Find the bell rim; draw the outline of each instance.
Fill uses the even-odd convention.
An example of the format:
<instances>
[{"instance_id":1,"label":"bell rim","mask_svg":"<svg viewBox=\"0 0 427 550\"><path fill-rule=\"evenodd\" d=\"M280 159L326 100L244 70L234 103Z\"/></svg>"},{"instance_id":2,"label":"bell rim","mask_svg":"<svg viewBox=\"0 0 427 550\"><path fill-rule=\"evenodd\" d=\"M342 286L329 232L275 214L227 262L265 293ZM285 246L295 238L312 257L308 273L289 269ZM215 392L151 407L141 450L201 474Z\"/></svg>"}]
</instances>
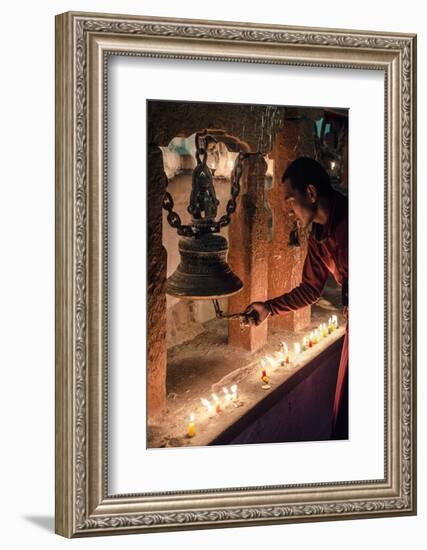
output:
<instances>
[{"instance_id":1,"label":"bell rim","mask_svg":"<svg viewBox=\"0 0 427 550\"><path fill-rule=\"evenodd\" d=\"M244 284L238 276L233 273L232 277L228 280L233 282L233 286L230 285L230 291L218 293L215 288L214 288L212 293L207 290L205 294L197 293L189 294L184 291L189 289L182 289L184 292L178 292L179 285L174 286L175 281L171 280L175 273L166 280L165 290L166 294L179 298L205 300L229 297L239 292L244 288ZM203 279L207 280L211 279L209 275L200 274L196 277L200 283L200 288L204 288L202 283ZM198 288L196 284L194 288Z\"/></svg>"},{"instance_id":2,"label":"bell rim","mask_svg":"<svg viewBox=\"0 0 427 550\"><path fill-rule=\"evenodd\" d=\"M243 290L243 285L238 289L236 290L226 294L220 294L205 296L180 294L172 293L166 290L166 294L173 297L190 300L211 300L231 297L232 296L238 293L242 290Z\"/></svg>"}]
</instances>

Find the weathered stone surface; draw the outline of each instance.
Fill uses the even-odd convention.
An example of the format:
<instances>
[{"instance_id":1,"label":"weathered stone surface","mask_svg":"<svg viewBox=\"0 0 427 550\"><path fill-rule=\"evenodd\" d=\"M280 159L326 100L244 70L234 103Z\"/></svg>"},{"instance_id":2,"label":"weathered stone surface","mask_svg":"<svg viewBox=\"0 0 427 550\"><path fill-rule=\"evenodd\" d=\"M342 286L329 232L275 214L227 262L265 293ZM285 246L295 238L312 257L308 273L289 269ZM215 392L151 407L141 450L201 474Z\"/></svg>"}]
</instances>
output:
<instances>
[{"instance_id":1,"label":"weathered stone surface","mask_svg":"<svg viewBox=\"0 0 427 550\"><path fill-rule=\"evenodd\" d=\"M299 156L316 157L314 121L295 110L287 114L282 129L278 132L277 137L269 157L274 160L274 171L273 186L268 195L268 202L272 212L273 222L273 237L269 244L268 298L270 299L281 295L291 290L300 283L302 271L307 245L306 232L300 231L301 247L289 247L289 234L292 228L295 218L284 200L281 178L288 165ZM298 330L308 325L310 321L310 307L302 309L279 316L274 316L268 320L270 329L275 330L283 329Z\"/></svg>"},{"instance_id":2,"label":"weathered stone surface","mask_svg":"<svg viewBox=\"0 0 427 550\"><path fill-rule=\"evenodd\" d=\"M255 154L246 159L244 163L243 182L241 196L235 213L229 227L229 237L230 249L228 258L231 269L240 277L244 285L243 290L229 298L229 311L233 312L244 311L249 304L254 301L264 301L267 297L268 265L268 253L267 240L268 236L267 219L267 212L264 205L265 176L267 168L267 164L261 154ZM235 346L254 351L260 348L266 343L268 324L264 323L258 327L247 327L242 332L237 321L229 321L229 344Z\"/></svg>"},{"instance_id":3,"label":"weathered stone surface","mask_svg":"<svg viewBox=\"0 0 427 550\"><path fill-rule=\"evenodd\" d=\"M284 107L267 105L249 105L241 104L200 102L200 103L161 101L148 101L148 117L153 123L148 126L148 144L167 146L172 139L178 136L183 136L187 137L196 132L212 128L212 132L221 135L220 141L224 142L230 151L258 151L265 154L270 151L277 131L282 124Z\"/></svg>"},{"instance_id":4,"label":"weathered stone surface","mask_svg":"<svg viewBox=\"0 0 427 550\"><path fill-rule=\"evenodd\" d=\"M195 303L191 300L180 300L171 307L167 309L167 339L167 346L168 348L192 339L204 332L204 328L202 324L196 321L195 316Z\"/></svg>"},{"instance_id":5,"label":"weathered stone surface","mask_svg":"<svg viewBox=\"0 0 427 550\"><path fill-rule=\"evenodd\" d=\"M166 251L162 244L162 202L166 181L166 177L163 170L163 160L161 150L157 147L149 147L147 156L148 174L147 188L148 200L148 257L147 306L147 335L148 393L148 412L149 420L161 413L165 405L166 393L166 373L167 359L166 336L166 297L165 292L166 270ZM135 251L136 254L142 251Z\"/></svg>"}]
</instances>

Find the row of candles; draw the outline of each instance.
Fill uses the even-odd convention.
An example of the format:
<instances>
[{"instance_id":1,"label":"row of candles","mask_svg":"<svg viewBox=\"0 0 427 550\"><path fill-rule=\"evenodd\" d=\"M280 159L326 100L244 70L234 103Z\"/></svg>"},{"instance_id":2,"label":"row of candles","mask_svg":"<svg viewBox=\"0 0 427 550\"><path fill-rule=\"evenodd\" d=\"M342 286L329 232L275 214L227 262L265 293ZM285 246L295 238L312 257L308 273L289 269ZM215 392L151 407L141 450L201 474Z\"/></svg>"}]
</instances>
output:
<instances>
[{"instance_id":1,"label":"row of candles","mask_svg":"<svg viewBox=\"0 0 427 550\"><path fill-rule=\"evenodd\" d=\"M333 315L328 321L328 324L324 323L319 325L319 327L310 333L309 337L304 337L302 343L294 343L294 355L296 356L317 344L320 340L325 338L333 332L338 326L337 316ZM212 394L212 402L205 398L201 398L201 402L205 408L208 418L213 417L231 404L236 402L238 397L237 384L233 384L229 389L225 387L222 388L224 396L222 404L220 399L216 393ZM265 359L261 359L261 379L263 383L261 388L266 389L271 388L269 378L267 373L266 360L274 371L280 366L286 366L290 364L290 356L288 347L285 342L282 342L282 350L274 352L275 358L268 355ZM194 412L191 412L187 435L191 438L196 435L195 418Z\"/></svg>"},{"instance_id":2,"label":"row of candles","mask_svg":"<svg viewBox=\"0 0 427 550\"><path fill-rule=\"evenodd\" d=\"M325 338L333 332L338 326L337 316L333 315L328 321L328 324L324 323L320 324L319 327L310 333L309 337L304 336L302 343L298 342L294 343L294 355L297 356L303 352L317 344L320 340ZM267 373L266 362L270 364L272 370L276 370L280 366L286 366L290 364L290 357L288 347L285 342L282 342L282 350L274 352L275 357L268 356L264 359L261 359L261 371L262 389L268 389L271 387L269 378Z\"/></svg>"},{"instance_id":3,"label":"row of candles","mask_svg":"<svg viewBox=\"0 0 427 550\"><path fill-rule=\"evenodd\" d=\"M211 418L222 411L223 408L227 408L231 404L237 402L238 393L237 384L233 384L229 389L225 387L222 388L224 395L223 403L221 405L221 401L217 394L212 393L213 404L207 398L201 398L201 402L205 408L208 418ZM188 437L193 437L196 435L195 424L195 414L191 412L190 418L190 422L188 428Z\"/></svg>"}]
</instances>

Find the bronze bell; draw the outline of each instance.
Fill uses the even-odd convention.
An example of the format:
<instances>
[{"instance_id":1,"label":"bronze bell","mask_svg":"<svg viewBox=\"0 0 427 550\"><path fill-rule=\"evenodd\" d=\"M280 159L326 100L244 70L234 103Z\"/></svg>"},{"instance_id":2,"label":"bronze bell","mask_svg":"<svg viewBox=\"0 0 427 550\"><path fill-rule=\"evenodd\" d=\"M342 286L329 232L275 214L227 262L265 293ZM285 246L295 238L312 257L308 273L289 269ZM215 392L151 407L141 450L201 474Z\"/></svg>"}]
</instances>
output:
<instances>
[{"instance_id":1,"label":"bronze bell","mask_svg":"<svg viewBox=\"0 0 427 550\"><path fill-rule=\"evenodd\" d=\"M227 263L228 244L226 238L218 234L204 234L200 238L188 237L181 238L179 242L179 249L181 260L175 272L166 281L166 293L180 298L197 299L207 299L218 298L235 294L243 287L243 283L231 270Z\"/></svg>"},{"instance_id":2,"label":"bronze bell","mask_svg":"<svg viewBox=\"0 0 427 550\"><path fill-rule=\"evenodd\" d=\"M207 164L208 147L212 142L212 136L205 134L196 134L196 156L197 164L192 177L192 189L189 204L187 210L192 216L192 225L183 225L178 214L173 211L173 198L166 192L163 207L169 211L168 220L171 225L176 228L181 238L179 242L180 262L176 270L166 281L166 292L170 295L181 298L194 299L212 299L229 296L236 293L242 289L243 283L231 270L227 262L228 243L226 238L218 234L221 228L229 224L233 213L236 207L236 199L239 194L243 155L238 156L233 170L231 190L231 197L227 205L226 214L217 221L216 216L219 202L216 197L212 172Z\"/></svg>"}]
</instances>

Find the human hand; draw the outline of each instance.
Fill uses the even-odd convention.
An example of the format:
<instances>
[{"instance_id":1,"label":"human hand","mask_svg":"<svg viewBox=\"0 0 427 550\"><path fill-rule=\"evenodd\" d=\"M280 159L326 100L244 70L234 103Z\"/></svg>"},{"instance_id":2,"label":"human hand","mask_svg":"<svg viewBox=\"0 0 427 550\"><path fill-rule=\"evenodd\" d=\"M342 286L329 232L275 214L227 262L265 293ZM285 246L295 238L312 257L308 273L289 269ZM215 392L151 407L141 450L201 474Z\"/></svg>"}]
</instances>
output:
<instances>
[{"instance_id":1,"label":"human hand","mask_svg":"<svg viewBox=\"0 0 427 550\"><path fill-rule=\"evenodd\" d=\"M251 326L258 326L265 321L265 320L270 314L270 312L263 302L253 302L245 309L244 315L247 316L247 322L244 323L244 326L248 327Z\"/></svg>"}]
</instances>

